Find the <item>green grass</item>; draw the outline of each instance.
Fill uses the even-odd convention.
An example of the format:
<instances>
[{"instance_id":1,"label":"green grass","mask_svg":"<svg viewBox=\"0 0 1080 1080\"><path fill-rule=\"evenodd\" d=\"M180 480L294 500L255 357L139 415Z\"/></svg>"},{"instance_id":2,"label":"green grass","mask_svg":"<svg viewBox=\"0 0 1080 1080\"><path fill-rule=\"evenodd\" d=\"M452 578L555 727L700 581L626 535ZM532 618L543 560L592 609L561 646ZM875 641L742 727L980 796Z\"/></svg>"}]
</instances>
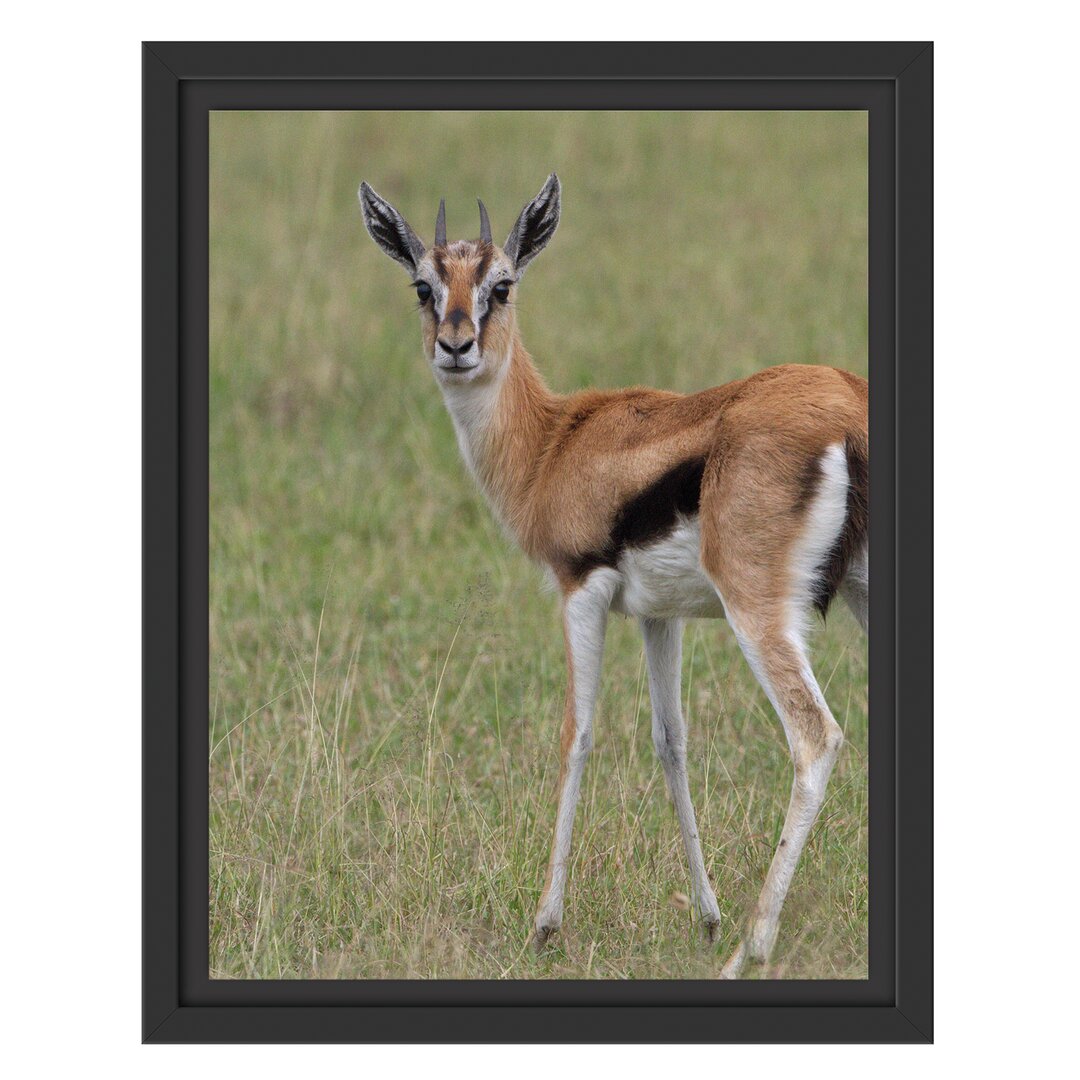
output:
<instances>
[{"instance_id":1,"label":"green grass","mask_svg":"<svg viewBox=\"0 0 1080 1080\"><path fill-rule=\"evenodd\" d=\"M366 178L430 240L439 197L446 196L450 235L477 234L476 195L486 199L498 239L554 167L564 183L563 222L551 246L527 272L518 305L525 341L554 389L646 383L690 392L778 362L830 363L866 374L866 126L863 114L215 113L211 123L211 476L210 975L231 978L714 978L764 878L789 796L790 765L782 729L722 621L687 624L683 682L692 784L707 863L725 919L717 948L702 946L680 895L689 890L678 828L652 748L641 642L633 623L614 616L577 826L563 932L539 959L526 948L552 830L564 657L556 599L495 525L459 459L450 422L423 358L408 279L365 235L354 192ZM812 642L815 667L847 742L789 897L770 977L865 978L867 969L867 707L865 642L840 604Z\"/></svg>"}]
</instances>

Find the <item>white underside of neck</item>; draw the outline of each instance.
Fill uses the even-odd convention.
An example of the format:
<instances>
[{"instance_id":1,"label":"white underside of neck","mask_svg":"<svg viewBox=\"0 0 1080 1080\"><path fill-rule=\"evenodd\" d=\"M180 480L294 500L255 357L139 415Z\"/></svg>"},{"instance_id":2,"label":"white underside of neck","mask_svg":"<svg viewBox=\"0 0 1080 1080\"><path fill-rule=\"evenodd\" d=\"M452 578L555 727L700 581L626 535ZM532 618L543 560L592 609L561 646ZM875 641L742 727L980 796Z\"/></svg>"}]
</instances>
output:
<instances>
[{"instance_id":1,"label":"white underside of neck","mask_svg":"<svg viewBox=\"0 0 1080 1080\"><path fill-rule=\"evenodd\" d=\"M495 416L499 398L508 364L503 363L493 378L461 384L443 383L441 388L446 405L454 426L460 451L467 466L477 483L484 487L480 466L481 459Z\"/></svg>"}]
</instances>

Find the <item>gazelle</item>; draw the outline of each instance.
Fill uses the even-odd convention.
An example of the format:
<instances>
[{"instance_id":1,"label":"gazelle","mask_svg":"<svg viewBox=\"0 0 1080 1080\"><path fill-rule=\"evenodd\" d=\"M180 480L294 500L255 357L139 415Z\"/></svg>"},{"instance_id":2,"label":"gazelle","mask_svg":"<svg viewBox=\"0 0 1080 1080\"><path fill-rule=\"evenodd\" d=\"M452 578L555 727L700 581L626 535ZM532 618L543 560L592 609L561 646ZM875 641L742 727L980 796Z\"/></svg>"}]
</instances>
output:
<instances>
[{"instance_id":1,"label":"gazelle","mask_svg":"<svg viewBox=\"0 0 1080 1080\"><path fill-rule=\"evenodd\" d=\"M554 838L532 939L538 948L561 926L573 821L592 733L608 611L638 618L644 639L652 712L652 735L677 814L689 867L693 900L708 938L715 940L721 916L706 870L688 784L685 726L680 707L682 626L687 617L726 617L750 666L782 721L794 764L793 786L782 834L745 936L723 969L723 977L737 977L747 959L764 962L775 944L782 906L843 740L808 662L805 631L814 608L824 614L839 591L866 631L868 600L868 393L866 381L845 371L815 366L777 366L723 386L688 395L646 388L555 394L547 388L521 341L513 303L523 272L554 235L561 213L560 182L553 173L537 196L524 207L501 249L493 243L488 213L480 201L480 240L447 242L444 201L439 206L433 245L428 249L399 212L364 182L358 191L365 223L374 241L410 274L416 291L425 353L444 397L464 460L504 526L530 557L549 571L561 595L568 674Z\"/></svg>"}]
</instances>

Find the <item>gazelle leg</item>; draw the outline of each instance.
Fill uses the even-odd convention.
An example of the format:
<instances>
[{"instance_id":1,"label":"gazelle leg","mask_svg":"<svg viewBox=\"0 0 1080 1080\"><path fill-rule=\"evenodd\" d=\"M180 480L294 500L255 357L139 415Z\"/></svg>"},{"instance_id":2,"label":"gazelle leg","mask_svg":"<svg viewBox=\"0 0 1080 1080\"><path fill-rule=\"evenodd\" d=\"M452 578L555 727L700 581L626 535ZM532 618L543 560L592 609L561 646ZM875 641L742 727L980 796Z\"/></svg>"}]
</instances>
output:
<instances>
[{"instance_id":1,"label":"gazelle leg","mask_svg":"<svg viewBox=\"0 0 1080 1080\"><path fill-rule=\"evenodd\" d=\"M715 586L745 656L783 723L794 767L791 795L780 839L750 921L747 936L723 969L723 977L737 977L746 959L767 960L776 941L780 913L800 857L825 797L826 785L842 744L842 732L830 713L808 661L803 632L814 607L828 606L835 558L857 539L865 494L864 465L848 435L818 451L806 446L800 459L789 455L794 443L763 423L747 421L741 429L731 425L732 414L725 414L729 434L706 464L701 493L701 564Z\"/></svg>"},{"instance_id":2,"label":"gazelle leg","mask_svg":"<svg viewBox=\"0 0 1080 1080\"><path fill-rule=\"evenodd\" d=\"M831 714L808 663L805 647L800 639L791 632L748 633L733 616L732 623L741 647L783 723L794 765L793 786L781 838L751 920L746 942L741 943L723 970L723 977L736 978L747 958L762 962L768 959L777 937L781 910L801 854L824 799L827 783L844 737Z\"/></svg>"},{"instance_id":3,"label":"gazelle leg","mask_svg":"<svg viewBox=\"0 0 1080 1080\"><path fill-rule=\"evenodd\" d=\"M592 720L599 684L607 619L613 588L611 571L601 570L595 572L582 586L564 598L563 613L568 672L568 688L560 742L561 754L555 831L545 883L535 920L534 946L538 949L561 927L565 886L570 854L572 829L585 764L592 745Z\"/></svg>"},{"instance_id":4,"label":"gazelle leg","mask_svg":"<svg viewBox=\"0 0 1080 1080\"><path fill-rule=\"evenodd\" d=\"M680 705L682 622L677 619L642 619L641 626L645 647L652 712L652 731L655 748L663 767L668 788L675 806L690 871L692 897L700 916L705 935L710 941L716 938L720 921L719 908L706 872L688 781L686 757L686 728Z\"/></svg>"}]
</instances>

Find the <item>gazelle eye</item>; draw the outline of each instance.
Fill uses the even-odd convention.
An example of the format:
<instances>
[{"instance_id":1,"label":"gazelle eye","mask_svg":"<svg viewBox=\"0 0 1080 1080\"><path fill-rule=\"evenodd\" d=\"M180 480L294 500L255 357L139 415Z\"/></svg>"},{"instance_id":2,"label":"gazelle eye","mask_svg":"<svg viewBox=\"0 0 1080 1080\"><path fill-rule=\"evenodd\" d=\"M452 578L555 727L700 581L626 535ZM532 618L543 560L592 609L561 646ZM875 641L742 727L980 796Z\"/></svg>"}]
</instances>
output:
<instances>
[{"instance_id":1,"label":"gazelle eye","mask_svg":"<svg viewBox=\"0 0 1080 1080\"><path fill-rule=\"evenodd\" d=\"M506 282L501 282L493 287L491 295L500 303L506 303L508 299L510 288L510 283Z\"/></svg>"},{"instance_id":2,"label":"gazelle eye","mask_svg":"<svg viewBox=\"0 0 1080 1080\"><path fill-rule=\"evenodd\" d=\"M416 283L415 287L419 301L421 305L425 304L430 298L432 294L432 288L425 282L421 281Z\"/></svg>"}]
</instances>

